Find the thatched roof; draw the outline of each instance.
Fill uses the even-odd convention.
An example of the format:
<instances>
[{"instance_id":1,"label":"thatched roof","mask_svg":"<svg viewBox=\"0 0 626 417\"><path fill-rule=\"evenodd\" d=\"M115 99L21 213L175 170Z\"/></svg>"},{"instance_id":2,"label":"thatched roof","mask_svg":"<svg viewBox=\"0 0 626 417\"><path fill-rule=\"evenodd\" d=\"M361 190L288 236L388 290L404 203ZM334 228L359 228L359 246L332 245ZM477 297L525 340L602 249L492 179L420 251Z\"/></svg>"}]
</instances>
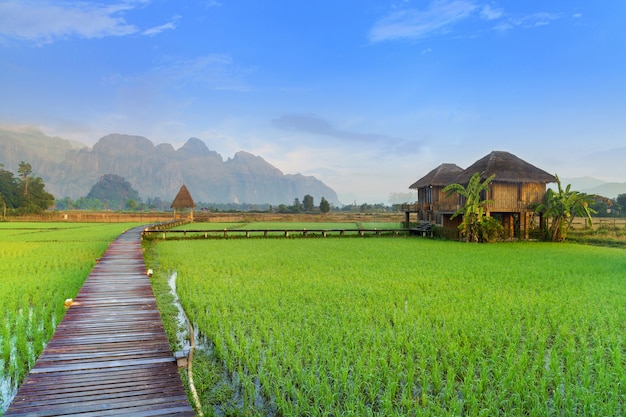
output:
<instances>
[{"instance_id":1,"label":"thatched roof","mask_svg":"<svg viewBox=\"0 0 626 417\"><path fill-rule=\"evenodd\" d=\"M439 166L414 183L408 188L413 189L418 189L433 186L445 186L451 183L453 179L463 171L463 169L455 164L451 163L444 163Z\"/></svg>"},{"instance_id":2,"label":"thatched roof","mask_svg":"<svg viewBox=\"0 0 626 417\"><path fill-rule=\"evenodd\" d=\"M196 207L192 197L186 186L183 184L171 205L172 208L192 208Z\"/></svg>"},{"instance_id":3,"label":"thatched roof","mask_svg":"<svg viewBox=\"0 0 626 417\"><path fill-rule=\"evenodd\" d=\"M481 179L485 179L495 173L494 182L519 183L545 183L556 182L556 177L524 161L511 153L502 151L494 151L473 164L453 179L451 183L467 184L472 176L477 172L481 174Z\"/></svg>"}]
</instances>

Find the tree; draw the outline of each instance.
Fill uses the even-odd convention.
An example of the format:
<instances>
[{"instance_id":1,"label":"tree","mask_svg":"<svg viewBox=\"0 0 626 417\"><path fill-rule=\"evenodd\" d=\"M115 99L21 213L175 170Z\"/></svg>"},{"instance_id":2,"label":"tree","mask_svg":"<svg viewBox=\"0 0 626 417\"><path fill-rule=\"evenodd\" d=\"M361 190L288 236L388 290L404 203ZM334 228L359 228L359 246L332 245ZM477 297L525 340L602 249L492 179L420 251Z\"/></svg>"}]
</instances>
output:
<instances>
[{"instance_id":1,"label":"tree","mask_svg":"<svg viewBox=\"0 0 626 417\"><path fill-rule=\"evenodd\" d=\"M321 197L320 203L319 207L321 212L324 214L328 213L330 210L330 203L324 198L326 197Z\"/></svg>"},{"instance_id":2,"label":"tree","mask_svg":"<svg viewBox=\"0 0 626 417\"><path fill-rule=\"evenodd\" d=\"M5 218L6 214L7 208L15 208L17 205L17 197L18 189L16 181L12 172L2 169L4 165L0 164L0 206Z\"/></svg>"},{"instance_id":3,"label":"tree","mask_svg":"<svg viewBox=\"0 0 626 417\"><path fill-rule=\"evenodd\" d=\"M127 199L125 203L125 209L134 211L138 209L139 205L139 204L136 200L132 199Z\"/></svg>"},{"instance_id":4,"label":"tree","mask_svg":"<svg viewBox=\"0 0 626 417\"><path fill-rule=\"evenodd\" d=\"M295 198L292 208L292 212L296 213L300 213L302 210L302 205L299 200L298 198Z\"/></svg>"},{"instance_id":5,"label":"tree","mask_svg":"<svg viewBox=\"0 0 626 417\"><path fill-rule=\"evenodd\" d=\"M481 182L480 173L475 173L469 180L467 187L456 183L447 185L442 191L446 193L449 198L453 193L457 193L465 198L465 203L450 217L453 219L459 215L463 215L462 223L458 226L462 236L464 235L466 242L477 242L481 240L481 225L485 219L484 210L484 206L493 201L484 199L483 197L489 189L491 181L495 178L495 173Z\"/></svg>"},{"instance_id":6,"label":"tree","mask_svg":"<svg viewBox=\"0 0 626 417\"><path fill-rule=\"evenodd\" d=\"M626 212L626 194L619 194L614 200L614 209L619 216L624 215Z\"/></svg>"},{"instance_id":7,"label":"tree","mask_svg":"<svg viewBox=\"0 0 626 417\"><path fill-rule=\"evenodd\" d=\"M90 198L80 197L74 204L75 208L86 210L91 210L96 211L105 209L105 204L98 199L94 198Z\"/></svg>"},{"instance_id":8,"label":"tree","mask_svg":"<svg viewBox=\"0 0 626 417\"><path fill-rule=\"evenodd\" d=\"M550 188L546 191L544 203L538 205L535 211L544 215L550 220L550 227L546 226L546 234L548 239L555 242L561 242L565 240L574 219L578 216L585 217L589 220L589 224L592 225L592 214L597 212L589 206L594 203L593 196L583 193L577 191L571 190L571 183L564 190L560 180L556 175L557 183L557 190Z\"/></svg>"},{"instance_id":9,"label":"tree","mask_svg":"<svg viewBox=\"0 0 626 417\"><path fill-rule=\"evenodd\" d=\"M18 173L22 181L23 185L24 195L28 195L28 187L29 177L32 172L32 167L30 163L27 163L23 161L20 161L18 169Z\"/></svg>"},{"instance_id":10,"label":"tree","mask_svg":"<svg viewBox=\"0 0 626 417\"><path fill-rule=\"evenodd\" d=\"M314 200L312 196L308 194L304 196L303 201L303 210L306 212L312 212L314 208Z\"/></svg>"},{"instance_id":11,"label":"tree","mask_svg":"<svg viewBox=\"0 0 626 417\"><path fill-rule=\"evenodd\" d=\"M45 185L43 181L40 177L31 177L32 171L31 164L21 161L18 168L19 178L15 178L12 173L1 168L4 166L0 164L0 207L4 218L8 210L14 210L20 213L39 213L53 206L54 204L54 196L45 191Z\"/></svg>"},{"instance_id":12,"label":"tree","mask_svg":"<svg viewBox=\"0 0 626 417\"><path fill-rule=\"evenodd\" d=\"M44 181L39 177L36 177L28 179L27 183L30 183L30 190L23 195L19 195L18 206L18 211L22 213L40 213L54 205L55 200L54 196L46 191ZM26 189L26 184L24 186Z\"/></svg>"}]
</instances>

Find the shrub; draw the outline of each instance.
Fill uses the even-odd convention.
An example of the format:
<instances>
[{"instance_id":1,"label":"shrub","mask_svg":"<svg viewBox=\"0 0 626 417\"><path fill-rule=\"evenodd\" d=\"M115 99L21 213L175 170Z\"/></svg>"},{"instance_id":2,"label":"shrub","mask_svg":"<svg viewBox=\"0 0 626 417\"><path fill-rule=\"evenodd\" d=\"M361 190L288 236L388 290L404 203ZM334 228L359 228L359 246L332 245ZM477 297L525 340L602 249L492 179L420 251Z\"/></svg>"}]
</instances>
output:
<instances>
[{"instance_id":1,"label":"shrub","mask_svg":"<svg viewBox=\"0 0 626 417\"><path fill-rule=\"evenodd\" d=\"M483 218L482 222L479 225L479 231L480 241L485 242L493 242L499 239L504 239L504 229L500 222L496 219L488 216Z\"/></svg>"}]
</instances>

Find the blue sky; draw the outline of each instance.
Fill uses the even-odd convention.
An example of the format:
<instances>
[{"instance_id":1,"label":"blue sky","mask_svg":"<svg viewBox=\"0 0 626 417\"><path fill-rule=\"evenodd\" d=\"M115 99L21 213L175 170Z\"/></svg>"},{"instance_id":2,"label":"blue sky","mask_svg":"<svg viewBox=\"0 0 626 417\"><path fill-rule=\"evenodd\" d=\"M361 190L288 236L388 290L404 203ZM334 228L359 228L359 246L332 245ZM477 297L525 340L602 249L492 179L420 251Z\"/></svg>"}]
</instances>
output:
<instances>
[{"instance_id":1,"label":"blue sky","mask_svg":"<svg viewBox=\"0 0 626 417\"><path fill-rule=\"evenodd\" d=\"M37 126L45 132L91 145L109 132L143 135L156 144L167 142L177 146L196 136L227 159L240 149L257 154L286 173L312 174L336 190L342 203L389 202L389 193L406 193L410 184L441 163L452 162L465 167L493 150L506 150L560 177L592 176L609 181L626 181L626 61L626 1L490 1L468 0L410 1L183 1L175 0L102 1L0 0L0 124Z\"/></svg>"}]
</instances>

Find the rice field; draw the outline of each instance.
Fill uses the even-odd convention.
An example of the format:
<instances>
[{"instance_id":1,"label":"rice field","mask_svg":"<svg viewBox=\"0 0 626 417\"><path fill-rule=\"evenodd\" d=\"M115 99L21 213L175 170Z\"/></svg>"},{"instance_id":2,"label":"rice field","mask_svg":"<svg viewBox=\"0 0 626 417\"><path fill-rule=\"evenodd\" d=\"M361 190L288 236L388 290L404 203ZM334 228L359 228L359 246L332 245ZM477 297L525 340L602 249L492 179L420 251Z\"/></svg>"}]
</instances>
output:
<instances>
[{"instance_id":1,"label":"rice field","mask_svg":"<svg viewBox=\"0 0 626 417\"><path fill-rule=\"evenodd\" d=\"M131 225L103 223L94 224L82 223L28 223L0 222L0 414L6 409L19 384L25 377L50 338L64 314L64 299L75 297L87 276L110 242Z\"/></svg>"},{"instance_id":2,"label":"rice field","mask_svg":"<svg viewBox=\"0 0 626 417\"><path fill-rule=\"evenodd\" d=\"M533 416L626 415L626 257L623 250L567 244L525 242L488 245L475 245L415 238L378 238L374 239L244 239L161 241L150 244L148 262L155 270L154 282L164 281L176 271L178 293L187 314L209 342L208 361L193 366L196 371L217 366L224 369L220 393L208 385L200 393L206 415L345 416Z\"/></svg>"}]
</instances>

